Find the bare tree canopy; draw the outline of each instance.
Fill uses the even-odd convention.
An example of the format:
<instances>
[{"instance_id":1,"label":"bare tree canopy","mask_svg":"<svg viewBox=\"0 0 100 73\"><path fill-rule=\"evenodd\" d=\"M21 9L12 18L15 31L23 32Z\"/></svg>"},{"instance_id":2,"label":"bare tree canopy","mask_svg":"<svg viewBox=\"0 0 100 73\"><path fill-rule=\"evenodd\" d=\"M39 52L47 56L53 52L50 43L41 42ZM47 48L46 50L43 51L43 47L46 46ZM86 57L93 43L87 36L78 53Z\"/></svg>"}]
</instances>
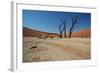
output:
<instances>
[{"instance_id":1,"label":"bare tree canopy","mask_svg":"<svg viewBox=\"0 0 100 73\"><path fill-rule=\"evenodd\" d=\"M58 25L59 33L60 33L60 37L61 39L64 31L64 38L66 38L67 37L66 32L66 23L67 19L64 19L60 18L61 24ZM71 28L70 26L69 34L69 38L71 38L72 34L72 32L79 26L77 25L78 21L77 20L78 16L74 16L72 19Z\"/></svg>"}]
</instances>

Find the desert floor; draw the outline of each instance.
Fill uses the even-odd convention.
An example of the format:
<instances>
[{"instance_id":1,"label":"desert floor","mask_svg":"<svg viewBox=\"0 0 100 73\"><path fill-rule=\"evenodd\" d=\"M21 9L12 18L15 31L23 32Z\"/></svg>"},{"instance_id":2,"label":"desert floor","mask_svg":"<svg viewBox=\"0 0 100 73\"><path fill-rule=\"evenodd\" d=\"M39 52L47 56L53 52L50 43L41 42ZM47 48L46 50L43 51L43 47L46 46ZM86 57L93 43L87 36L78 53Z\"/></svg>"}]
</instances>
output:
<instances>
[{"instance_id":1,"label":"desert floor","mask_svg":"<svg viewBox=\"0 0 100 73\"><path fill-rule=\"evenodd\" d=\"M62 38L57 38L49 39L51 38L45 39L40 39L33 37L24 37L23 40L23 62L33 62L48 61L57 61L72 60L81 60L90 59L91 57L91 45L90 45L91 43L90 38L73 38L69 39L69 38L64 39L66 38L60 39Z\"/></svg>"}]
</instances>

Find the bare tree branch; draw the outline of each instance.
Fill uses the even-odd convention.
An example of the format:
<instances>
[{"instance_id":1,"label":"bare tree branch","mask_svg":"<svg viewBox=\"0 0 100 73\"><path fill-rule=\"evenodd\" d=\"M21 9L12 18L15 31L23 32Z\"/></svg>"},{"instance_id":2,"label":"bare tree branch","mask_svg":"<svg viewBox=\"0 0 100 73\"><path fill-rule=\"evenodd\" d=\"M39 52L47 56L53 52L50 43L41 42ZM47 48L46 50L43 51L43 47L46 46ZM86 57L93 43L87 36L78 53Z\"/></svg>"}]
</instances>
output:
<instances>
[{"instance_id":1,"label":"bare tree branch","mask_svg":"<svg viewBox=\"0 0 100 73\"><path fill-rule=\"evenodd\" d=\"M74 16L72 19L72 23L69 33L69 38L71 38L72 32L78 27L76 26L77 20L77 16Z\"/></svg>"}]
</instances>

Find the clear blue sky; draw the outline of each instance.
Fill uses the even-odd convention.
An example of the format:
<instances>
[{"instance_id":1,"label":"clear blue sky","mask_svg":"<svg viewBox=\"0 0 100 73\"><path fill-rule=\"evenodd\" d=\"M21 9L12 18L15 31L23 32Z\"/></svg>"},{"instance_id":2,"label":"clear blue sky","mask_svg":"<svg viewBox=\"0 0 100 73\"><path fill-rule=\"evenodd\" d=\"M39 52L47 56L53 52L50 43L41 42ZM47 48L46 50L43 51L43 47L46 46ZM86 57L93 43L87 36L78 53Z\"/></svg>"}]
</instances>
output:
<instances>
[{"instance_id":1,"label":"clear blue sky","mask_svg":"<svg viewBox=\"0 0 100 73\"><path fill-rule=\"evenodd\" d=\"M23 17L22 15L23 19L23 26L26 27L31 28L37 30L44 31L52 33L59 33L57 26L60 24L62 24L61 20L60 19L60 18L65 19L67 19L66 24L67 28L66 29L68 33L69 31L70 26L71 28L72 19L74 16L78 16L78 24L77 22L78 28L74 31L78 31L82 29L89 28L91 27L91 14L89 13L84 13L70 12L63 12L49 11L43 11L29 10L23 10Z\"/></svg>"}]
</instances>

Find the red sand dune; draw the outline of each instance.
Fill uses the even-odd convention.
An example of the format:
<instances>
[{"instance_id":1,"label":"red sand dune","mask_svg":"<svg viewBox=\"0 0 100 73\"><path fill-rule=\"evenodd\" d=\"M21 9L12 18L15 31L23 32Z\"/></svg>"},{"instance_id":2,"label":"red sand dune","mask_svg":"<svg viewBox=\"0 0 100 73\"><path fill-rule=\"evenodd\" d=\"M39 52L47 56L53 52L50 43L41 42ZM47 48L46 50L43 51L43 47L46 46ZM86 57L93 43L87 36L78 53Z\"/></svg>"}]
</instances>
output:
<instances>
[{"instance_id":1,"label":"red sand dune","mask_svg":"<svg viewBox=\"0 0 100 73\"><path fill-rule=\"evenodd\" d=\"M56 37L60 35L56 33L51 33L40 31L32 29L25 27L23 27L23 36L34 37L46 36L49 37Z\"/></svg>"},{"instance_id":2,"label":"red sand dune","mask_svg":"<svg viewBox=\"0 0 100 73\"><path fill-rule=\"evenodd\" d=\"M37 37L43 34L47 34L47 32L43 32L35 30L25 27L23 27L23 36L36 37Z\"/></svg>"},{"instance_id":3,"label":"red sand dune","mask_svg":"<svg viewBox=\"0 0 100 73\"><path fill-rule=\"evenodd\" d=\"M91 29L89 27L88 29L84 29L78 32L74 32L72 33L72 37L91 37Z\"/></svg>"},{"instance_id":4,"label":"red sand dune","mask_svg":"<svg viewBox=\"0 0 100 73\"><path fill-rule=\"evenodd\" d=\"M60 35L56 33L50 33L36 30L25 27L23 27L23 36L34 37L40 37L41 36L46 37L44 36L49 37L58 37ZM74 32L72 33L72 37L85 37L86 38L91 37L91 29L89 27L88 29L84 29L78 32ZM67 37L69 33L67 31Z\"/></svg>"}]
</instances>

